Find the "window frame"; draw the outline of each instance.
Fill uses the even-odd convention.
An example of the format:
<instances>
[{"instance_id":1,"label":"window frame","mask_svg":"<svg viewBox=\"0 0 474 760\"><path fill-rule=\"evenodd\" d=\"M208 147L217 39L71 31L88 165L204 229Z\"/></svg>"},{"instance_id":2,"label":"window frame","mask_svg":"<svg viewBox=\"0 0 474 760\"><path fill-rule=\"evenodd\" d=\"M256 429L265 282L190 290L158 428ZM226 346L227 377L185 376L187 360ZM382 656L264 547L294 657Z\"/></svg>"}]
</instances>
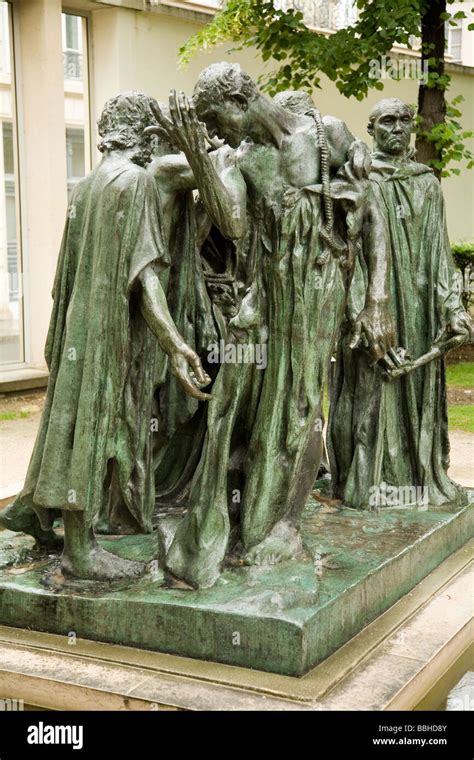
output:
<instances>
[{"instance_id":1,"label":"window frame","mask_svg":"<svg viewBox=\"0 0 474 760\"><path fill-rule=\"evenodd\" d=\"M24 145L22 137L24 133L24 116L21 99L18 95L22 90L21 63L21 40L19 20L19 9L14 0L5 0L8 5L10 39L9 39L11 62L10 68L12 95L12 126L15 119L17 129L13 131L13 146L14 172L16 176L16 183L15 192L18 196L15 203L16 211L16 236L18 271L19 297L19 307L21 311L20 352L21 358L17 361L0 364L0 373L8 372L26 368L31 366L31 340L28 327L31 314L30 305L25 295L29 291L28 258L27 238L23 230L23 223L26 218L26 200L23 190L25 183L25 156Z\"/></svg>"},{"instance_id":2,"label":"window frame","mask_svg":"<svg viewBox=\"0 0 474 760\"><path fill-rule=\"evenodd\" d=\"M72 15L85 19L87 24L86 45L81 44L83 59L84 87L85 93L87 87L87 103L86 122L89 132L89 149L85 154L85 174L89 173L94 166L94 148L96 140L96 135L94 119L94 90L93 86L94 76L93 46L92 41L92 16L91 12L71 8L66 4L61 6L61 13Z\"/></svg>"}]
</instances>

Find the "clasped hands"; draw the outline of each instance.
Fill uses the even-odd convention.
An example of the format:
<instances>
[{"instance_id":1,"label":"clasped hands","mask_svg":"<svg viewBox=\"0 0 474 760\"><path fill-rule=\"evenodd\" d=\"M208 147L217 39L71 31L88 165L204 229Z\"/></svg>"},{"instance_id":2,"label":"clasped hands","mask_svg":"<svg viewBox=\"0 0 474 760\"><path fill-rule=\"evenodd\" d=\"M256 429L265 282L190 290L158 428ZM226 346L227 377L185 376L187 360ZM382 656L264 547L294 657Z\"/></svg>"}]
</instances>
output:
<instances>
[{"instance_id":1,"label":"clasped hands","mask_svg":"<svg viewBox=\"0 0 474 760\"><path fill-rule=\"evenodd\" d=\"M409 373L421 360L413 361L405 349L397 346L396 337L391 318L386 303L374 303L367 304L353 324L349 346L352 350L359 347L366 348L369 352L375 365L378 361L389 374L395 370L394 377ZM463 310L458 310L451 314L446 325L441 328L433 344L433 349L437 348L442 352L457 345L474 340L474 326L469 314Z\"/></svg>"}]
</instances>

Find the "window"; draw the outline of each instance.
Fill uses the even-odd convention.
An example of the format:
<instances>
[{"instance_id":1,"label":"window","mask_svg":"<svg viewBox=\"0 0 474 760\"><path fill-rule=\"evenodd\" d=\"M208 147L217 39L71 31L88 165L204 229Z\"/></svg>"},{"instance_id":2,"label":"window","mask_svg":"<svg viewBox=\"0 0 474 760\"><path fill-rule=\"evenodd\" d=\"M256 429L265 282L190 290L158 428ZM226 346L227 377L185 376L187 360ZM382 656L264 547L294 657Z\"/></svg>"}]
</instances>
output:
<instances>
[{"instance_id":1,"label":"window","mask_svg":"<svg viewBox=\"0 0 474 760\"><path fill-rule=\"evenodd\" d=\"M274 0L274 4L275 8L285 10L292 9L299 11L303 14L304 22L309 28L317 28L331 30L337 30L348 26L354 23L357 18L358 12L355 6L355 0Z\"/></svg>"},{"instance_id":2,"label":"window","mask_svg":"<svg viewBox=\"0 0 474 760\"><path fill-rule=\"evenodd\" d=\"M89 103L87 53L87 19L81 16L63 13L62 18L62 28L65 104L67 176L67 186L69 199L75 185L91 168L89 116Z\"/></svg>"},{"instance_id":3,"label":"window","mask_svg":"<svg viewBox=\"0 0 474 760\"><path fill-rule=\"evenodd\" d=\"M83 80L82 61L83 51L82 18L71 14L62 14L63 63L65 79Z\"/></svg>"},{"instance_id":4,"label":"window","mask_svg":"<svg viewBox=\"0 0 474 760\"><path fill-rule=\"evenodd\" d=\"M21 248L19 216L19 196L16 107L15 98L15 74L12 39L11 6L9 2L0 2L0 365L10 365L24 362L23 305L21 282Z\"/></svg>"},{"instance_id":5,"label":"window","mask_svg":"<svg viewBox=\"0 0 474 760\"><path fill-rule=\"evenodd\" d=\"M17 304L19 300L19 279L17 259L16 230L16 201L14 167L14 152L13 131L11 122L4 121L3 124L3 158L4 180L5 224L7 255L8 280L9 300L11 304Z\"/></svg>"},{"instance_id":6,"label":"window","mask_svg":"<svg viewBox=\"0 0 474 760\"><path fill-rule=\"evenodd\" d=\"M448 23L446 27L447 47L447 52L452 57L452 61L458 63L462 62L462 26L450 26Z\"/></svg>"},{"instance_id":7,"label":"window","mask_svg":"<svg viewBox=\"0 0 474 760\"><path fill-rule=\"evenodd\" d=\"M7 2L2 2L0 10L1 16L1 20L0 24L1 28L0 43L0 71L9 74L11 71L10 61L11 51L10 46L9 21L9 16L10 10Z\"/></svg>"},{"instance_id":8,"label":"window","mask_svg":"<svg viewBox=\"0 0 474 760\"><path fill-rule=\"evenodd\" d=\"M345 28L355 23L357 16L357 9L354 0L338 0L337 4L335 24L336 29Z\"/></svg>"},{"instance_id":9,"label":"window","mask_svg":"<svg viewBox=\"0 0 474 760\"><path fill-rule=\"evenodd\" d=\"M66 127L66 134L67 169L68 189L68 198L70 199L73 188L79 179L85 176L85 156L84 129L76 129Z\"/></svg>"}]
</instances>

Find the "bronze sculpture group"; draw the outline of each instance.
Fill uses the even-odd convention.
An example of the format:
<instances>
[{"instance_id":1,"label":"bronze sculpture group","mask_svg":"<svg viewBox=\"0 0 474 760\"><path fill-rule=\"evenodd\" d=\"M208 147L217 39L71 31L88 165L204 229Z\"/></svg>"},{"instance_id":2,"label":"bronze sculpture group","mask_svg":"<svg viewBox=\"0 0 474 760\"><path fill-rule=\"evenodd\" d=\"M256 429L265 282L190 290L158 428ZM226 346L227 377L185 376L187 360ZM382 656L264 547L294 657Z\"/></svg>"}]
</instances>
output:
<instances>
[{"instance_id":1,"label":"bronze sculpture group","mask_svg":"<svg viewBox=\"0 0 474 760\"><path fill-rule=\"evenodd\" d=\"M333 493L345 506L370 509L369 492L383 485L424 487L433 506L463 501L466 493L447 476L449 450L443 351L472 337L472 324L462 305L448 242L440 184L428 167L415 161L410 148L414 115L410 107L395 98L379 102L370 115L369 132L375 140L373 153L336 118L322 117L306 93L289 92L268 100L237 64L211 64L198 78L192 99L172 92L168 109L139 92L124 93L107 102L99 122L101 164L75 188L68 214L53 291L54 303L46 349L50 377L41 425L22 493L0 516L0 527L29 533L45 548L62 543L53 524L61 515L64 523L63 574L81 579L106 580L138 576L147 570L143 563L122 559L98 546L96 533L149 533L156 529L162 511L175 516L171 534L158 530L161 560L170 576L197 588L213 586L227 560L263 566L290 560L301 550L300 519L319 470L323 444L322 401L332 355L337 357L331 388L328 441Z\"/></svg>"}]
</instances>

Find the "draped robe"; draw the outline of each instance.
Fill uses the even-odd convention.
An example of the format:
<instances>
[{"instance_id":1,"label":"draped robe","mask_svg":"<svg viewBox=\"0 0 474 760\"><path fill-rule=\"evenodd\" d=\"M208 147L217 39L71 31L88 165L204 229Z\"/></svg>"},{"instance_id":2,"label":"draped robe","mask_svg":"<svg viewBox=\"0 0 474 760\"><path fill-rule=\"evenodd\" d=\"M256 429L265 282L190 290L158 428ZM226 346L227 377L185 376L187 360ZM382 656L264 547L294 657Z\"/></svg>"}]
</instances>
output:
<instances>
[{"instance_id":1,"label":"draped robe","mask_svg":"<svg viewBox=\"0 0 474 760\"><path fill-rule=\"evenodd\" d=\"M87 524L92 525L109 500L118 501L142 530L149 531L154 504L154 485L150 423L154 388L165 373L166 358L141 314L139 276L145 267L151 264L162 277L170 262L159 225L158 197L154 180L146 171L119 154L111 153L103 158L99 166L76 186L71 200L56 271L53 294L54 301L45 352L50 373L44 410L20 501L34 508L45 528L51 521L52 509L82 511Z\"/></svg>"},{"instance_id":2,"label":"draped robe","mask_svg":"<svg viewBox=\"0 0 474 760\"><path fill-rule=\"evenodd\" d=\"M349 349L350 325L347 321L339 344L330 410L328 439L334 495L350 507L371 508L371 488L392 487L389 505L398 506L395 489L414 488L411 493L434 506L465 501L464 490L448 478L449 449L445 371L444 360L438 359L390 382L385 379L378 366L373 366L365 351ZM444 203L440 184L429 167L407 159L402 165L395 166L380 156L374 155L370 180L375 199L386 217L391 251L390 288L389 304L397 338L397 345L405 348L413 360L426 353L454 313L463 308L456 280L446 227ZM353 316L363 308L367 283L367 265L362 255L357 262L350 294ZM404 505L409 492L400 491Z\"/></svg>"}]
</instances>

